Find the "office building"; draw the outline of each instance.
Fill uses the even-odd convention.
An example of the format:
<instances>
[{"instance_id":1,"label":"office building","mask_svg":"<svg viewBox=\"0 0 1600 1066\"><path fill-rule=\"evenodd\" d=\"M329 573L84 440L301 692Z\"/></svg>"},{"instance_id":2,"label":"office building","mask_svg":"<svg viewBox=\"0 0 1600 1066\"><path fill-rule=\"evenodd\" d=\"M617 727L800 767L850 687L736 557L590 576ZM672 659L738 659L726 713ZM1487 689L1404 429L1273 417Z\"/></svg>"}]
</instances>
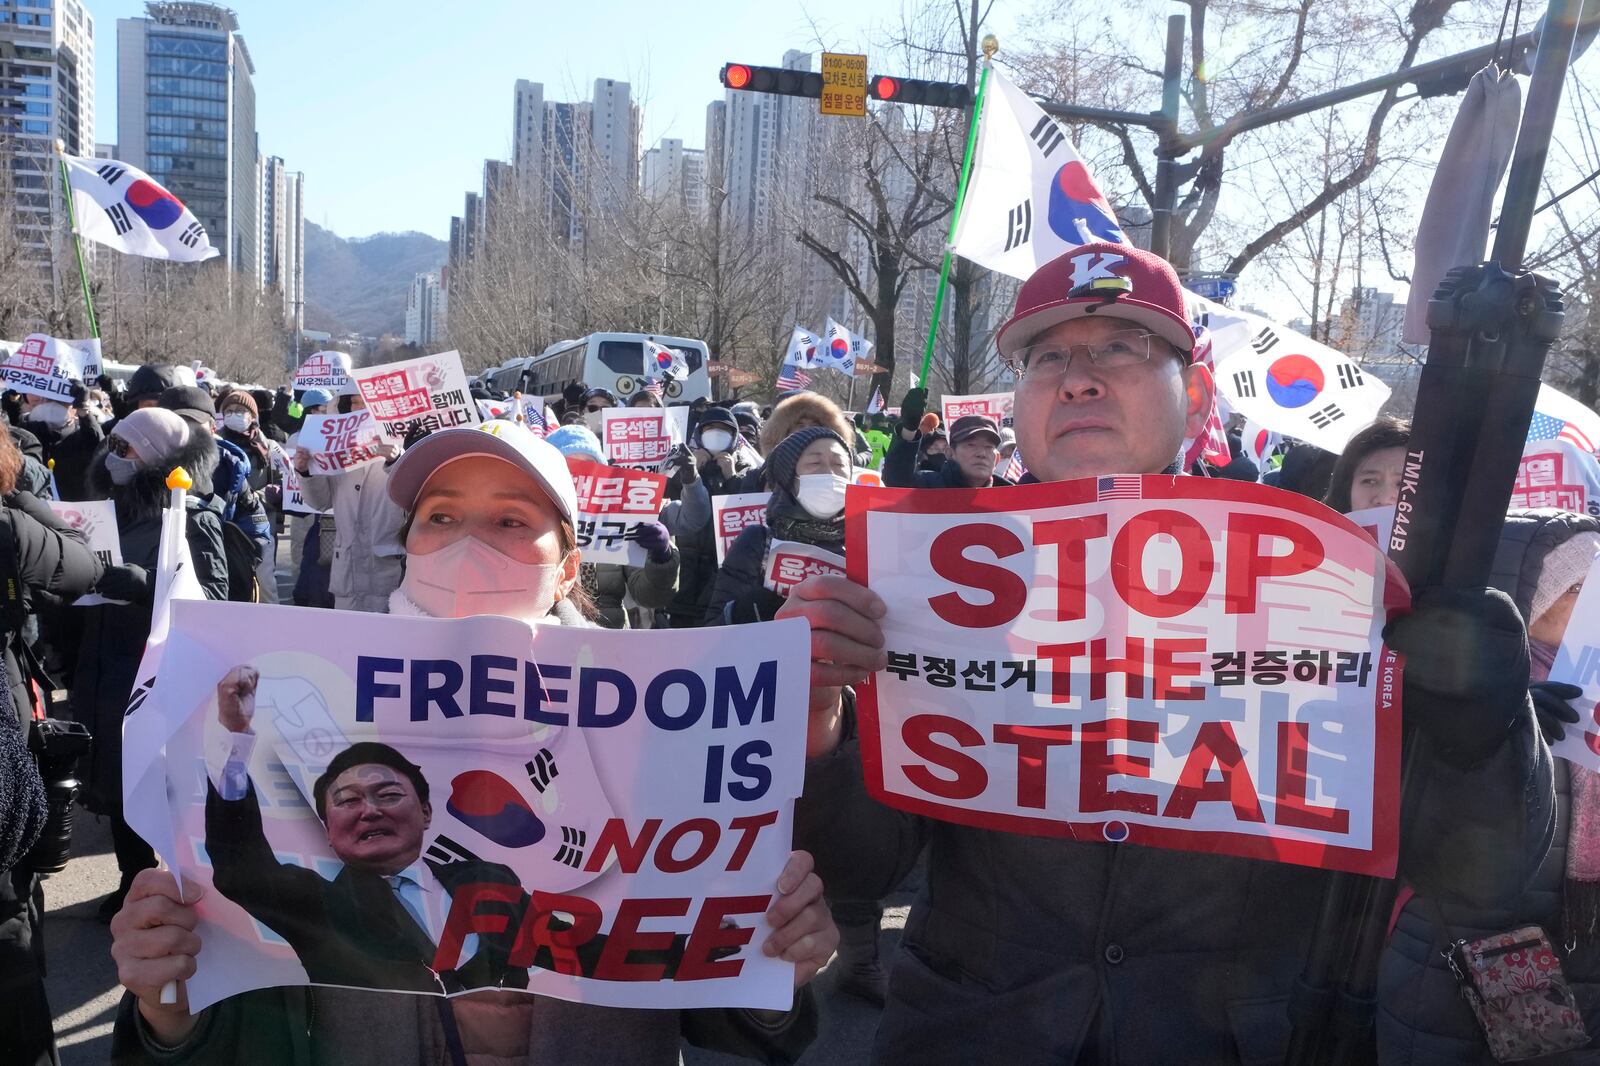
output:
<instances>
[{"instance_id":1,"label":"office building","mask_svg":"<svg viewBox=\"0 0 1600 1066\"><path fill-rule=\"evenodd\" d=\"M145 17L118 20L118 138L122 159L150 173L193 211L230 267L260 281L262 262L259 178L253 66L234 12L220 5L184 0L148 2Z\"/></svg>"},{"instance_id":2,"label":"office building","mask_svg":"<svg viewBox=\"0 0 1600 1066\"><path fill-rule=\"evenodd\" d=\"M57 236L65 231L52 225L52 191L56 186L54 144L59 138L70 155L95 155L94 21L78 0L7 0L0 7L0 142L5 148L9 187L0 193L16 211L13 224L23 244L22 256L44 268L49 265Z\"/></svg>"}]
</instances>

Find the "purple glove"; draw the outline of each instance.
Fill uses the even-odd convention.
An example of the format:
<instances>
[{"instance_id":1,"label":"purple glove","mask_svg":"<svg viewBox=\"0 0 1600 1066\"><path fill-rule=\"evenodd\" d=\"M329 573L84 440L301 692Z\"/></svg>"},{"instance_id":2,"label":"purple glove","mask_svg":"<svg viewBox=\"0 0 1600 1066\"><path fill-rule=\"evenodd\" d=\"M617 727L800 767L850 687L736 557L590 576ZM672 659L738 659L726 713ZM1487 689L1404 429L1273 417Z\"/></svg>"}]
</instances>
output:
<instances>
[{"instance_id":1,"label":"purple glove","mask_svg":"<svg viewBox=\"0 0 1600 1066\"><path fill-rule=\"evenodd\" d=\"M670 533L665 525L659 522L641 523L635 530L635 539L640 546L645 549L649 561L660 564L669 561L672 555L672 546Z\"/></svg>"}]
</instances>

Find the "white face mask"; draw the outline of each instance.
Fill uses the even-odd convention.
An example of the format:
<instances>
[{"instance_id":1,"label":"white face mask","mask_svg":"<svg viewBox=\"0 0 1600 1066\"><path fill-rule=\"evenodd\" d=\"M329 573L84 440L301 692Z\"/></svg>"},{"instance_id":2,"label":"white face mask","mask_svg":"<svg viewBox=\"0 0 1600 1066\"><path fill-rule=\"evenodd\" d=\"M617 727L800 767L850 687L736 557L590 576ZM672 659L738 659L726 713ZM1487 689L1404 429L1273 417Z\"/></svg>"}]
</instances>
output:
<instances>
[{"instance_id":1,"label":"white face mask","mask_svg":"<svg viewBox=\"0 0 1600 1066\"><path fill-rule=\"evenodd\" d=\"M706 429L701 434L701 443L706 451L712 453L720 453L728 451L733 442L733 436L729 431L722 429Z\"/></svg>"},{"instance_id":2,"label":"white face mask","mask_svg":"<svg viewBox=\"0 0 1600 1066\"><path fill-rule=\"evenodd\" d=\"M408 554L401 591L428 615L440 618L458 618L482 615L499 615L532 622L542 619L553 607L562 575L562 565L520 563L474 537L465 537L429 554Z\"/></svg>"},{"instance_id":3,"label":"white face mask","mask_svg":"<svg viewBox=\"0 0 1600 1066\"><path fill-rule=\"evenodd\" d=\"M820 519L832 519L844 510L846 490L849 483L847 478L833 473L799 474L797 478L796 499L801 507L814 517Z\"/></svg>"},{"instance_id":4,"label":"white face mask","mask_svg":"<svg viewBox=\"0 0 1600 1066\"><path fill-rule=\"evenodd\" d=\"M223 423L226 428L238 433L248 433L252 423L251 416L245 412L230 412L224 416Z\"/></svg>"},{"instance_id":5,"label":"white face mask","mask_svg":"<svg viewBox=\"0 0 1600 1066\"><path fill-rule=\"evenodd\" d=\"M68 409L65 405L54 402L43 402L32 408L26 415L26 420L36 422L55 427L60 427L66 424L68 416Z\"/></svg>"},{"instance_id":6,"label":"white face mask","mask_svg":"<svg viewBox=\"0 0 1600 1066\"><path fill-rule=\"evenodd\" d=\"M604 415L602 410L586 411L584 417L585 423L596 436L603 436Z\"/></svg>"}]
</instances>

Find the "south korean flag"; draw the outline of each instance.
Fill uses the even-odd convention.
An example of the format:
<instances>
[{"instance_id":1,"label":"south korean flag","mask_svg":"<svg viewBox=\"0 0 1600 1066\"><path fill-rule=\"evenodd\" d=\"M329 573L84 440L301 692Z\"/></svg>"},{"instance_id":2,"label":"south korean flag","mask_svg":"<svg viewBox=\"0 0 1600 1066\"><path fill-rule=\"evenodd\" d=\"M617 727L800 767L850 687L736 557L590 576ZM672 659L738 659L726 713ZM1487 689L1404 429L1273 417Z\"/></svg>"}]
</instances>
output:
<instances>
[{"instance_id":1,"label":"south korean flag","mask_svg":"<svg viewBox=\"0 0 1600 1066\"><path fill-rule=\"evenodd\" d=\"M1258 429L1302 440L1331 452L1341 453L1352 435L1373 422L1391 393L1389 387L1341 353L1261 316L1212 303L1190 294L1190 302L1208 305L1198 311L1204 317L1212 339L1216 381L1220 396ZM1191 305L1192 318L1198 309Z\"/></svg>"},{"instance_id":2,"label":"south korean flag","mask_svg":"<svg viewBox=\"0 0 1600 1066\"><path fill-rule=\"evenodd\" d=\"M985 84L973 165L953 241L953 250L973 262L1024 280L1041 266L1080 245L1096 242L1128 243L1114 214L1087 167L1064 132L1038 104L996 69L990 68Z\"/></svg>"},{"instance_id":3,"label":"south korean flag","mask_svg":"<svg viewBox=\"0 0 1600 1066\"><path fill-rule=\"evenodd\" d=\"M193 213L169 191L136 167L121 162L63 155L62 159L71 190L74 227L80 236L131 255L185 262L203 261L220 254Z\"/></svg>"}]
</instances>

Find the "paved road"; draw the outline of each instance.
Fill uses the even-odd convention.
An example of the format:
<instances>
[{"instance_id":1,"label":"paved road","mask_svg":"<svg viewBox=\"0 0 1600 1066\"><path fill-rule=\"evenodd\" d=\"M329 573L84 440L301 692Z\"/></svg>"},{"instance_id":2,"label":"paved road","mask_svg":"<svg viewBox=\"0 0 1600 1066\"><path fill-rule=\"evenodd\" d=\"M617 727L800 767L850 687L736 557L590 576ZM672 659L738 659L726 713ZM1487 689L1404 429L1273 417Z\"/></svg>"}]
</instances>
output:
<instances>
[{"instance_id":1,"label":"paved road","mask_svg":"<svg viewBox=\"0 0 1600 1066\"><path fill-rule=\"evenodd\" d=\"M65 871L49 879L45 884L48 967L47 986L63 1066L104 1066L109 1057L111 1029L120 995L110 954L110 932L94 915L98 901L115 888L118 880L108 822L79 809L73 839L73 857ZM821 1000L821 1032L816 1043L801 1060L804 1066L857 1066L866 1062L879 1011L856 998L834 994L833 977L826 969L815 981ZM908 898L901 895L885 913L883 947L892 953L903 927ZM689 1066L734 1066L747 1060L686 1048L684 1059ZM281 542L283 561L287 563L287 540Z\"/></svg>"}]
</instances>

